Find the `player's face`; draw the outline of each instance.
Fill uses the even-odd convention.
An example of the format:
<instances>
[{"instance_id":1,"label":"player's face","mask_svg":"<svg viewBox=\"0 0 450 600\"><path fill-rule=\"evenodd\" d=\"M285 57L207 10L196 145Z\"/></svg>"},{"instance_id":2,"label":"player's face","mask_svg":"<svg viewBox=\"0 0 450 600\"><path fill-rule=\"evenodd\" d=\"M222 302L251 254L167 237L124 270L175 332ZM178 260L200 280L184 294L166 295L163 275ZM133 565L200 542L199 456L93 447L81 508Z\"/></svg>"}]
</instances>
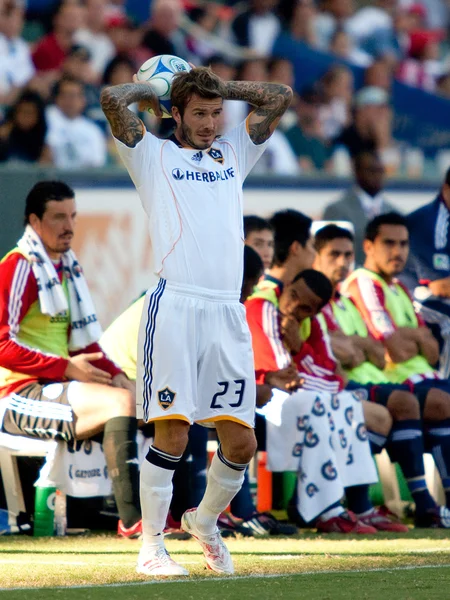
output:
<instances>
[{"instance_id":1,"label":"player's face","mask_svg":"<svg viewBox=\"0 0 450 600\"><path fill-rule=\"evenodd\" d=\"M270 268L272 264L274 252L274 236L272 231L268 229L258 231L253 231L249 233L245 240L246 244L257 252L262 260L265 269Z\"/></svg>"},{"instance_id":2,"label":"player's face","mask_svg":"<svg viewBox=\"0 0 450 600\"><path fill-rule=\"evenodd\" d=\"M35 214L30 215L30 224L39 236L50 258L58 259L60 254L70 249L72 240L74 233L76 214L75 199L66 199L61 201L50 200L46 204L45 212L40 220Z\"/></svg>"},{"instance_id":3,"label":"player's face","mask_svg":"<svg viewBox=\"0 0 450 600\"><path fill-rule=\"evenodd\" d=\"M301 279L286 287L280 297L279 304L279 309L282 315L294 317L300 324L306 318L315 316L322 309L322 300L308 287L303 279Z\"/></svg>"},{"instance_id":4,"label":"player's face","mask_svg":"<svg viewBox=\"0 0 450 600\"><path fill-rule=\"evenodd\" d=\"M354 260L354 253L353 244L348 238L337 238L327 243L320 251L317 255L314 265L314 267L328 277L334 286L343 281L348 276Z\"/></svg>"},{"instance_id":5,"label":"player's face","mask_svg":"<svg viewBox=\"0 0 450 600\"><path fill-rule=\"evenodd\" d=\"M401 225L381 225L377 238L372 242L365 240L364 244L364 248L367 258L368 266L383 275L389 277L393 277L399 274L403 271L407 260L409 249L409 238L407 228Z\"/></svg>"},{"instance_id":6,"label":"player's face","mask_svg":"<svg viewBox=\"0 0 450 600\"><path fill-rule=\"evenodd\" d=\"M222 98L212 99L205 99L194 94L185 108L183 116L182 117L176 107L173 108L173 116L177 124L177 133L181 141L194 148L203 150L209 148L218 134L221 121L222 107L223 102Z\"/></svg>"}]
</instances>

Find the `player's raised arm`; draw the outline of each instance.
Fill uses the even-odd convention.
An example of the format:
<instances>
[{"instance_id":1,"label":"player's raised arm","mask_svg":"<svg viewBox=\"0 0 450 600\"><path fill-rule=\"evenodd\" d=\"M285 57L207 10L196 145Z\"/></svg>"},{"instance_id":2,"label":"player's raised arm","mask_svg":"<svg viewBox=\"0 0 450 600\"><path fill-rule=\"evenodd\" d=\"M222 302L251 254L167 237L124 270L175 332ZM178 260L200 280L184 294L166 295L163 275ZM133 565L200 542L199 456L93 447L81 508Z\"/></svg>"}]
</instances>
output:
<instances>
[{"instance_id":1,"label":"player's raised arm","mask_svg":"<svg viewBox=\"0 0 450 600\"><path fill-rule=\"evenodd\" d=\"M261 144L269 138L277 126L282 116L289 106L291 102L293 94L292 89L288 86L282 84L258 82L238 81L231 81L226 83L226 95L223 99L238 100L242 100L257 108L249 115L248 121L250 138L257 145Z\"/></svg>"},{"instance_id":2,"label":"player's raised arm","mask_svg":"<svg viewBox=\"0 0 450 600\"><path fill-rule=\"evenodd\" d=\"M161 116L158 97L152 87L145 82L134 82L105 88L102 92L100 98L102 109L110 124L113 135L127 146L134 147L143 138L145 131L145 126L139 117L127 107L137 101L148 108L152 108L156 116Z\"/></svg>"}]
</instances>

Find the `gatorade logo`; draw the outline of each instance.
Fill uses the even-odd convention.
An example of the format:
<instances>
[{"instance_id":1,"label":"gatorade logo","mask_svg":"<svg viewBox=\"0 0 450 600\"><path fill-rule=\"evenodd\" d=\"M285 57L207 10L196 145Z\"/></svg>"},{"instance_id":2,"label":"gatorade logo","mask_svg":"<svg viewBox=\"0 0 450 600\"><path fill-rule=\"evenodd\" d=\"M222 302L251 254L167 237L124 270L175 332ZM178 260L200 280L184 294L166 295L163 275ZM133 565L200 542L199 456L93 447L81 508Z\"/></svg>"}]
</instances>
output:
<instances>
[{"instance_id":1,"label":"gatorade logo","mask_svg":"<svg viewBox=\"0 0 450 600\"><path fill-rule=\"evenodd\" d=\"M47 499L47 506L48 510L53 511L55 510L56 494L56 492L54 492L50 494Z\"/></svg>"}]
</instances>

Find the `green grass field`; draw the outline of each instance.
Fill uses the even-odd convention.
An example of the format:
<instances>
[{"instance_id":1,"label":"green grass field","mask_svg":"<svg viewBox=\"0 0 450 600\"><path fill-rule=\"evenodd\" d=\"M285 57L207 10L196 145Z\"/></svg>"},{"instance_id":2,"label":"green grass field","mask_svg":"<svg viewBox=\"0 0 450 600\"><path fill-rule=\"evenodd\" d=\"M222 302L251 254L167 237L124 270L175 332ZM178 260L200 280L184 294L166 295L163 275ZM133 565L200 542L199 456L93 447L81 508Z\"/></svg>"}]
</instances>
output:
<instances>
[{"instance_id":1,"label":"green grass field","mask_svg":"<svg viewBox=\"0 0 450 600\"><path fill-rule=\"evenodd\" d=\"M412 530L402 537L389 534L371 537L334 535L320 536L308 531L293 538L232 539L226 541L234 557L236 573L233 577L215 575L205 569L202 555L195 541L168 541L167 546L172 555L192 573L186 580L149 580L133 571L140 541L120 540L110 534L60 538L0 537L0 597L15 600L81 599L86 600L211 600L224 598L228 600L276 600L280 599L331 600L347 598L378 600L450 600L450 544L447 530Z\"/></svg>"}]
</instances>

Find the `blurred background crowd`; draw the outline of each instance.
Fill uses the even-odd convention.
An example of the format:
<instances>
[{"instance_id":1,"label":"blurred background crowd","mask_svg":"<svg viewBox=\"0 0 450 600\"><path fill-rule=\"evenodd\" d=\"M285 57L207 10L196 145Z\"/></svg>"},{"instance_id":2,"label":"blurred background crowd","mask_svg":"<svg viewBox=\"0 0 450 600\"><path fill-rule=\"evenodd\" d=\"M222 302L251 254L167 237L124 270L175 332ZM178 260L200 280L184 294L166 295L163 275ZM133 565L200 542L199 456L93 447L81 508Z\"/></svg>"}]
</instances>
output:
<instances>
[{"instance_id":1,"label":"blurred background crowd","mask_svg":"<svg viewBox=\"0 0 450 600\"><path fill-rule=\"evenodd\" d=\"M363 151L378 151L388 176L437 177L448 166L450 155L450 130L446 124L450 101L449 0L251 0L243 1L165 0L0 0L0 161L48 164L61 168L77 169L119 164L98 100L102 86L129 82L143 61L158 54L174 54L199 65L208 65L225 80L236 79L279 82L293 86L296 98L272 139L269 149L254 171L293 176L323 172L344 177L351 172L351 158ZM243 102L226 102L223 131L242 121L251 109ZM170 118L159 123L146 113L146 127L163 136L170 132Z\"/></svg>"}]
</instances>

